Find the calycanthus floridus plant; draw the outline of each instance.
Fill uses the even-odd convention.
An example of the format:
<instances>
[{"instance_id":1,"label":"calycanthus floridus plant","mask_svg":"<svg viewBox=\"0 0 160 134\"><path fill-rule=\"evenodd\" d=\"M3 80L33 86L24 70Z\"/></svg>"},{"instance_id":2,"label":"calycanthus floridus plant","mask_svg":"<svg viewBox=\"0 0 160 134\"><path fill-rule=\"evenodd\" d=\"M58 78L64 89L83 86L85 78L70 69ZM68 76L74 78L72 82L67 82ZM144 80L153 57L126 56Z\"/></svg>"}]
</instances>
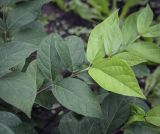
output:
<instances>
[{"instance_id":1,"label":"calycanthus floridus plant","mask_svg":"<svg viewBox=\"0 0 160 134\"><path fill-rule=\"evenodd\" d=\"M118 15L118 10L114 11L108 18L94 28L91 32L88 42L86 54L84 47L84 43L79 37L73 36L69 36L64 39L57 34L46 35L42 31L40 24L36 20L37 16L34 6L27 5L42 5L44 1L33 1L21 3L12 9L5 8L10 4L5 1L0 1L2 5L3 19L0 19L0 27L3 38L0 47L0 104L0 133L11 134L27 131L28 124L23 121L17 116L21 111L31 118L31 114L32 108L38 105L49 110L52 108L50 103L58 102L71 111L63 115L60 121L57 133L64 134L111 134L122 130L125 134L136 133L136 134L150 132L154 134L160 133L160 105L150 109L145 102L146 98L137 81L133 71L131 67L141 63L160 64L160 49L157 44L151 42L147 42L147 38L160 37L160 24L152 24L153 19L153 15L152 11L148 5L143 9L128 16L121 24ZM77 119L76 115L82 115L82 119ZM29 129L29 133L35 133L37 131ZM94 90L92 85L96 85L98 89ZM10 5L15 4L11 0ZM45 102L48 98L47 105ZM43 37L42 41L39 40Z\"/></svg>"}]
</instances>

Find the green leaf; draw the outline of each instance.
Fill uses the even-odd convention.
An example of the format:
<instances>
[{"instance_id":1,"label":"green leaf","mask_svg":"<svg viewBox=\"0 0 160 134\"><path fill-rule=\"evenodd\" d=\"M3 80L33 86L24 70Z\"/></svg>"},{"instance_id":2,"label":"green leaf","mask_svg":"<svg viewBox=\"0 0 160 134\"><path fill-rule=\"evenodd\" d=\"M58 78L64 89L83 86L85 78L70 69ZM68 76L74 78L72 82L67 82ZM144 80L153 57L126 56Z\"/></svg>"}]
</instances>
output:
<instances>
[{"instance_id":1,"label":"green leaf","mask_svg":"<svg viewBox=\"0 0 160 134\"><path fill-rule=\"evenodd\" d=\"M141 122L142 123L138 122L140 123L135 123L131 125L125 129L124 134L159 134L160 133L160 129L158 128L156 128L145 123Z\"/></svg>"},{"instance_id":2,"label":"green leaf","mask_svg":"<svg viewBox=\"0 0 160 134\"><path fill-rule=\"evenodd\" d=\"M105 23L106 27L104 34L103 32L104 36L104 39L103 37L104 43L105 53L109 56L110 56L116 53L120 50L120 48L122 41L122 33L120 29L119 24L118 12L117 11L112 21L110 23L109 21Z\"/></svg>"},{"instance_id":3,"label":"green leaf","mask_svg":"<svg viewBox=\"0 0 160 134\"><path fill-rule=\"evenodd\" d=\"M32 44L39 46L41 41L46 35L46 34L43 27L40 23L36 22L32 24L31 24L28 26L27 26L19 31L17 31L19 32L15 34L13 39L16 41L20 41Z\"/></svg>"},{"instance_id":4,"label":"green leaf","mask_svg":"<svg viewBox=\"0 0 160 134\"><path fill-rule=\"evenodd\" d=\"M92 79L87 72L84 72L79 74L75 77L77 77L81 80L87 83L88 84L94 84L93 80Z\"/></svg>"},{"instance_id":5,"label":"green leaf","mask_svg":"<svg viewBox=\"0 0 160 134\"><path fill-rule=\"evenodd\" d=\"M56 98L62 105L71 110L75 112L86 116L93 117L101 118L102 115L100 106L97 100L95 95L92 93L87 84L77 79L71 78L67 78L57 83L52 90L53 93Z\"/></svg>"},{"instance_id":6,"label":"green leaf","mask_svg":"<svg viewBox=\"0 0 160 134\"><path fill-rule=\"evenodd\" d=\"M144 64L141 64L137 65L132 67L132 68L137 78L141 78L148 77L150 75L150 71L148 67Z\"/></svg>"},{"instance_id":7,"label":"green leaf","mask_svg":"<svg viewBox=\"0 0 160 134\"><path fill-rule=\"evenodd\" d=\"M47 78L49 80L54 80L61 66L60 58L56 50L55 45L58 43L59 44L63 43L63 41L61 37L59 35L55 34L51 34L44 38L40 44L40 48L37 53L37 61L38 67L46 79Z\"/></svg>"},{"instance_id":8,"label":"green leaf","mask_svg":"<svg viewBox=\"0 0 160 134\"><path fill-rule=\"evenodd\" d=\"M2 30L2 32L5 26L4 21L3 22L2 18L0 18L0 30Z\"/></svg>"},{"instance_id":9,"label":"green leaf","mask_svg":"<svg viewBox=\"0 0 160 134\"><path fill-rule=\"evenodd\" d=\"M0 5L5 6L13 5L14 4L20 0L0 0Z\"/></svg>"},{"instance_id":10,"label":"green leaf","mask_svg":"<svg viewBox=\"0 0 160 134\"><path fill-rule=\"evenodd\" d=\"M142 108L137 105L133 105L132 104L131 109L132 114L127 123L128 124L130 124L134 122L138 122L139 121L140 122L141 121L145 122L145 112Z\"/></svg>"},{"instance_id":11,"label":"green leaf","mask_svg":"<svg viewBox=\"0 0 160 134\"><path fill-rule=\"evenodd\" d=\"M73 11L77 14L82 18L90 21L93 19L103 19L103 18L99 12L93 8L92 8L87 4L83 2L80 0L73 0L69 2L69 9Z\"/></svg>"},{"instance_id":12,"label":"green leaf","mask_svg":"<svg viewBox=\"0 0 160 134\"><path fill-rule=\"evenodd\" d=\"M157 84L158 85L160 81L160 66L156 68L152 74L148 77L146 81L145 90L151 91L156 88Z\"/></svg>"},{"instance_id":13,"label":"green leaf","mask_svg":"<svg viewBox=\"0 0 160 134\"><path fill-rule=\"evenodd\" d=\"M136 13L138 12L134 13L129 16L125 19L124 24L122 28L122 32L123 38L122 47L124 48L135 41L138 36L137 25L137 19L138 13Z\"/></svg>"},{"instance_id":14,"label":"green leaf","mask_svg":"<svg viewBox=\"0 0 160 134\"><path fill-rule=\"evenodd\" d=\"M20 109L21 110L30 117L31 112L32 108L32 106L34 102L36 95L36 91L37 91L35 82L32 80L31 76L25 73L11 73L7 75L6 75L0 79L0 86L1 84L0 91L0 98L1 98L8 103Z\"/></svg>"},{"instance_id":15,"label":"green leaf","mask_svg":"<svg viewBox=\"0 0 160 134\"><path fill-rule=\"evenodd\" d=\"M34 46L30 44L21 42L12 42L10 43L4 44L4 45L0 47L0 74L3 74L3 72L17 65L22 62L33 52L37 50L38 49Z\"/></svg>"},{"instance_id":16,"label":"green leaf","mask_svg":"<svg viewBox=\"0 0 160 134\"><path fill-rule=\"evenodd\" d=\"M103 114L104 116L104 120L101 120L101 127L103 128L101 128L104 134L111 134L118 128L127 121L128 118L130 113L130 105L132 102L132 98L119 95L115 94L111 94L106 97L101 105Z\"/></svg>"},{"instance_id":17,"label":"green leaf","mask_svg":"<svg viewBox=\"0 0 160 134\"><path fill-rule=\"evenodd\" d=\"M141 57L129 52L123 52L121 53L120 53L114 56L115 57L117 57L125 61L127 62L125 63L127 63L131 66L133 66L141 63L146 62L146 60L142 58Z\"/></svg>"},{"instance_id":18,"label":"green leaf","mask_svg":"<svg viewBox=\"0 0 160 134\"><path fill-rule=\"evenodd\" d=\"M160 49L156 44L149 42L138 42L134 43L128 46L127 50L132 53L137 55L145 59L156 63L160 63Z\"/></svg>"},{"instance_id":19,"label":"green leaf","mask_svg":"<svg viewBox=\"0 0 160 134\"><path fill-rule=\"evenodd\" d=\"M160 37L160 24L156 24L158 25L154 25L150 27L149 28L146 33L142 34L143 37Z\"/></svg>"},{"instance_id":20,"label":"green leaf","mask_svg":"<svg viewBox=\"0 0 160 134\"><path fill-rule=\"evenodd\" d=\"M146 121L156 126L160 127L160 115L159 117L160 113L160 105L158 106L157 106L150 110L146 113Z\"/></svg>"},{"instance_id":21,"label":"green leaf","mask_svg":"<svg viewBox=\"0 0 160 134\"><path fill-rule=\"evenodd\" d=\"M65 37L65 42L68 48L69 48L70 56L70 57L72 61L72 69L73 71L77 71L78 67L82 65L84 63L85 59L85 52L84 47L85 45L82 39L78 37L74 36L70 36L66 38Z\"/></svg>"},{"instance_id":22,"label":"green leaf","mask_svg":"<svg viewBox=\"0 0 160 134\"><path fill-rule=\"evenodd\" d=\"M66 38L65 39L64 43L57 43L55 47L56 47L58 53L61 58L61 59L66 67L67 67L69 71L78 71L79 68L78 67L84 62L85 58L84 44L82 40L79 38L75 36L70 36Z\"/></svg>"},{"instance_id":23,"label":"green leaf","mask_svg":"<svg viewBox=\"0 0 160 134\"><path fill-rule=\"evenodd\" d=\"M129 96L133 96L143 98L145 98L140 88L132 70L126 62L120 59L116 58L110 58L108 59L100 59L94 62L92 67L89 69L89 73L94 80L103 88L109 91L120 94ZM115 84L110 84L110 83L114 83Z\"/></svg>"},{"instance_id":24,"label":"green leaf","mask_svg":"<svg viewBox=\"0 0 160 134\"><path fill-rule=\"evenodd\" d=\"M16 30L27 24L28 24L36 19L36 15L35 17L30 11L19 8L16 8L14 9L8 14L6 22L7 24L7 29L10 30Z\"/></svg>"},{"instance_id":25,"label":"green leaf","mask_svg":"<svg viewBox=\"0 0 160 134\"><path fill-rule=\"evenodd\" d=\"M37 133L34 128L34 124L32 123L21 123L20 125L14 128L13 127L13 131L16 133L14 134L37 134Z\"/></svg>"},{"instance_id":26,"label":"green leaf","mask_svg":"<svg viewBox=\"0 0 160 134\"><path fill-rule=\"evenodd\" d=\"M0 134L15 134L10 128L0 123Z\"/></svg>"},{"instance_id":27,"label":"green leaf","mask_svg":"<svg viewBox=\"0 0 160 134\"><path fill-rule=\"evenodd\" d=\"M74 114L70 112L70 113L65 114L60 121L59 128L61 134L101 134L101 129L100 131L99 125L97 120L91 118L85 117L83 119L79 119L79 120L73 115Z\"/></svg>"},{"instance_id":28,"label":"green leaf","mask_svg":"<svg viewBox=\"0 0 160 134\"><path fill-rule=\"evenodd\" d=\"M43 92L38 94L36 98L35 103L41 106L50 110L51 110L54 103L57 102L55 98L50 90L45 90L47 91L43 91Z\"/></svg>"},{"instance_id":29,"label":"green leaf","mask_svg":"<svg viewBox=\"0 0 160 134\"><path fill-rule=\"evenodd\" d=\"M89 0L89 4L91 4L96 10L105 14L106 15L110 14L109 13L109 1L107 0Z\"/></svg>"},{"instance_id":30,"label":"green leaf","mask_svg":"<svg viewBox=\"0 0 160 134\"><path fill-rule=\"evenodd\" d=\"M137 23L138 32L143 35L143 33L145 33L148 29L152 22L153 18L153 13L149 5L147 5L146 8L142 9L139 15L138 14Z\"/></svg>"},{"instance_id":31,"label":"green leaf","mask_svg":"<svg viewBox=\"0 0 160 134\"><path fill-rule=\"evenodd\" d=\"M21 125L21 120L15 115L9 112L1 111L0 112L0 123L12 128L18 126L20 123Z\"/></svg>"},{"instance_id":32,"label":"green leaf","mask_svg":"<svg viewBox=\"0 0 160 134\"><path fill-rule=\"evenodd\" d=\"M110 37L111 39L110 35L109 37L107 37L106 36L109 31L107 33L107 30L110 26L111 24L112 26L113 22L115 23L116 27L119 27L116 25L118 22L118 11L115 11L114 13L101 23L96 26L91 32L90 36L89 36L87 51L87 58L90 63L91 63L97 58L101 58L105 56L105 51L106 50L107 52L107 44L105 43ZM118 39L122 37L116 37L115 42L110 42L113 43L113 44L117 42L117 38ZM111 48L116 48L113 50L117 50L117 47L116 46L112 46ZM106 44L106 49L104 50L104 44ZM119 28L118 30L118 34L120 34ZM119 42L118 44L118 49L119 47ZM116 30L118 29L113 29ZM105 38L109 38L108 39L107 39ZM111 28L110 30L112 30ZM116 35L115 33L114 35ZM104 40L106 39L106 41ZM109 43L108 45L110 45Z\"/></svg>"}]
</instances>

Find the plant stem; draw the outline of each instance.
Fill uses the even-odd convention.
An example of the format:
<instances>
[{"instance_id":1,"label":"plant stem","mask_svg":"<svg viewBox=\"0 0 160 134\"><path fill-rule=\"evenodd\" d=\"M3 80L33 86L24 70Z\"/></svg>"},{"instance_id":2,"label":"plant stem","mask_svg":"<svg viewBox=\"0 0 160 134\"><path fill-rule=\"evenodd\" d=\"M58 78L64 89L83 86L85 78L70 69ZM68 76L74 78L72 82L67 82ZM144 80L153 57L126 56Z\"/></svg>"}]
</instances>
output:
<instances>
[{"instance_id":1,"label":"plant stem","mask_svg":"<svg viewBox=\"0 0 160 134\"><path fill-rule=\"evenodd\" d=\"M89 70L90 66L80 71L72 73L70 77L74 77L79 74L88 70Z\"/></svg>"},{"instance_id":2,"label":"plant stem","mask_svg":"<svg viewBox=\"0 0 160 134\"><path fill-rule=\"evenodd\" d=\"M117 9L117 0L113 0L113 4L112 9L113 11Z\"/></svg>"},{"instance_id":3,"label":"plant stem","mask_svg":"<svg viewBox=\"0 0 160 134\"><path fill-rule=\"evenodd\" d=\"M46 86L48 87L43 88L37 92L37 95L46 90L50 87L54 85L52 84L50 85Z\"/></svg>"}]
</instances>

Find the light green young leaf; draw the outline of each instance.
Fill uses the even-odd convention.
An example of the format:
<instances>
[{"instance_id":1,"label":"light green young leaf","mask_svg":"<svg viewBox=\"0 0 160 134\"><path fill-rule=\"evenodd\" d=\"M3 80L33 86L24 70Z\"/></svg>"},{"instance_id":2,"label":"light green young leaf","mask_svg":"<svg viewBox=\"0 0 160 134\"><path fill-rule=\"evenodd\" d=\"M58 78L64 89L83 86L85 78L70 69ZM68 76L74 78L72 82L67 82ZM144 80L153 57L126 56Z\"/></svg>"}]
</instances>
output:
<instances>
[{"instance_id":1,"label":"light green young leaf","mask_svg":"<svg viewBox=\"0 0 160 134\"><path fill-rule=\"evenodd\" d=\"M91 32L90 36L89 36L87 51L87 58L90 63L92 63L94 60L95 59L99 57L99 58L103 58L105 56L104 43L105 38L107 38L105 33L106 33L106 31L110 26L111 25L112 25L114 21L116 25L118 22L118 11L115 11L114 13L101 23L96 26ZM117 48L117 46L112 46L115 47ZM116 41L114 43L118 41L116 39ZM118 32L119 34L121 33L119 32ZM115 35L116 37L116 34ZM106 45L107 47L107 44Z\"/></svg>"},{"instance_id":2,"label":"light green young leaf","mask_svg":"<svg viewBox=\"0 0 160 134\"><path fill-rule=\"evenodd\" d=\"M141 34L145 33L149 28L150 24L151 25L153 18L153 13L149 5L147 5L146 8L142 9L139 15L138 14L137 23L138 32Z\"/></svg>"},{"instance_id":3,"label":"light green young leaf","mask_svg":"<svg viewBox=\"0 0 160 134\"><path fill-rule=\"evenodd\" d=\"M69 9L73 11L77 14L82 18L90 21L93 19L103 19L103 18L99 12L95 9L90 7L89 5L85 3L80 0L71 0L69 3Z\"/></svg>"},{"instance_id":4,"label":"light green young leaf","mask_svg":"<svg viewBox=\"0 0 160 134\"><path fill-rule=\"evenodd\" d=\"M119 24L118 12L116 12L116 16L115 14L113 21L112 19L112 22L109 22L108 20L108 26L106 22L106 28L104 33L103 33L104 35L104 39L103 37L104 43L105 53L109 56L110 56L116 53L120 50L120 48L122 41L122 33L120 29Z\"/></svg>"},{"instance_id":5,"label":"light green young leaf","mask_svg":"<svg viewBox=\"0 0 160 134\"><path fill-rule=\"evenodd\" d=\"M67 78L57 83L52 90L53 93L56 98L62 105L71 110L75 112L86 116L100 118L102 117L101 109L99 104L97 100L95 95L92 93L87 84L83 82L80 80L72 78Z\"/></svg>"},{"instance_id":6,"label":"light green young leaf","mask_svg":"<svg viewBox=\"0 0 160 134\"><path fill-rule=\"evenodd\" d=\"M154 25L148 28L149 29L145 32L147 33L142 34L143 37L160 37L160 24L156 24L158 25Z\"/></svg>"},{"instance_id":7,"label":"light green young leaf","mask_svg":"<svg viewBox=\"0 0 160 134\"><path fill-rule=\"evenodd\" d=\"M137 19L138 13L136 13L138 12L134 13L129 16L125 19L124 24L122 28L123 41L122 44L123 49L127 46L135 41L138 36L137 25Z\"/></svg>"},{"instance_id":8,"label":"light green young leaf","mask_svg":"<svg viewBox=\"0 0 160 134\"><path fill-rule=\"evenodd\" d=\"M142 108L137 105L133 105L132 104L131 109L132 114L136 114L145 116L145 112Z\"/></svg>"},{"instance_id":9,"label":"light green young leaf","mask_svg":"<svg viewBox=\"0 0 160 134\"><path fill-rule=\"evenodd\" d=\"M128 0L126 1L125 2L125 3L123 7L121 12L121 16L119 17L124 18L126 16L129 11L129 9L133 6L144 4L148 1L146 0L143 1L139 0Z\"/></svg>"},{"instance_id":10,"label":"light green young leaf","mask_svg":"<svg viewBox=\"0 0 160 134\"><path fill-rule=\"evenodd\" d=\"M44 38L40 44L40 48L37 53L37 63L38 67L46 79L47 78L49 80L54 80L58 71L59 70L61 65L60 58L56 50L55 46L56 44L60 44L64 42L63 41L61 37L59 35L55 34L51 34Z\"/></svg>"},{"instance_id":11,"label":"light green young leaf","mask_svg":"<svg viewBox=\"0 0 160 134\"><path fill-rule=\"evenodd\" d=\"M158 106L157 106L150 110L146 113L146 121L156 126L160 127L160 105Z\"/></svg>"},{"instance_id":12,"label":"light green young leaf","mask_svg":"<svg viewBox=\"0 0 160 134\"><path fill-rule=\"evenodd\" d=\"M143 58L145 59L156 63L160 63L160 49L156 44L149 42L137 42L135 43L134 43L128 46L127 50L131 53L138 55Z\"/></svg>"},{"instance_id":13,"label":"light green young leaf","mask_svg":"<svg viewBox=\"0 0 160 134\"><path fill-rule=\"evenodd\" d=\"M105 14L106 15L110 14L109 13L109 1L107 0L89 0L89 4L91 4L96 10Z\"/></svg>"},{"instance_id":14,"label":"light green young leaf","mask_svg":"<svg viewBox=\"0 0 160 134\"><path fill-rule=\"evenodd\" d=\"M127 63L131 66L133 66L144 62L148 62L146 60L141 57L129 52L124 52L120 53L114 56L115 57L117 57L125 61L127 62L125 63Z\"/></svg>"},{"instance_id":15,"label":"light green young leaf","mask_svg":"<svg viewBox=\"0 0 160 134\"><path fill-rule=\"evenodd\" d=\"M25 73L10 73L10 74L3 76L5 77L0 78L0 98L7 102L8 103L20 109L21 110L29 117L32 115L30 115L31 113L32 107L36 96L36 92L37 90L35 82L32 80L31 76Z\"/></svg>"},{"instance_id":16,"label":"light green young leaf","mask_svg":"<svg viewBox=\"0 0 160 134\"><path fill-rule=\"evenodd\" d=\"M9 112L1 111L0 112L0 123L5 125L11 128L15 127L22 123L20 119L15 115Z\"/></svg>"},{"instance_id":17,"label":"light green young leaf","mask_svg":"<svg viewBox=\"0 0 160 134\"><path fill-rule=\"evenodd\" d=\"M4 44L4 45L0 47L0 74L3 74L3 72L17 65L22 62L33 52L37 50L37 47L34 46L30 44L22 42L12 42L10 43Z\"/></svg>"},{"instance_id":18,"label":"light green young leaf","mask_svg":"<svg viewBox=\"0 0 160 134\"><path fill-rule=\"evenodd\" d=\"M132 105L131 108L131 112L132 114L127 123L128 124L130 124L134 122L138 122L143 121L144 123L145 119L145 111L140 107L136 105Z\"/></svg>"},{"instance_id":19,"label":"light green young leaf","mask_svg":"<svg viewBox=\"0 0 160 134\"><path fill-rule=\"evenodd\" d=\"M5 125L0 123L0 134L15 134L10 128Z\"/></svg>"},{"instance_id":20,"label":"light green young leaf","mask_svg":"<svg viewBox=\"0 0 160 134\"><path fill-rule=\"evenodd\" d=\"M109 59L100 59L94 62L92 67L89 69L89 73L91 76L100 86L109 91L120 94L129 96L133 96L143 98L145 98L139 86L134 74L132 70L126 62L118 58L111 58ZM113 84L110 83L115 83Z\"/></svg>"}]
</instances>

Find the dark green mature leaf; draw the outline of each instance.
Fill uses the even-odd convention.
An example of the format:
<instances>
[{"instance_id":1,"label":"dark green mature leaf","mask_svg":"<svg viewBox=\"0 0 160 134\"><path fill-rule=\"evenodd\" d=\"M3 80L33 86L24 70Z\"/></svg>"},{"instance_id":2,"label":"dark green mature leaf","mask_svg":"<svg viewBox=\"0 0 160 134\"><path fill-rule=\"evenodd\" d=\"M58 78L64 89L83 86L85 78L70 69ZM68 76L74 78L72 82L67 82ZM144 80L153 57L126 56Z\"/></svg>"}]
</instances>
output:
<instances>
[{"instance_id":1,"label":"dark green mature leaf","mask_svg":"<svg viewBox=\"0 0 160 134\"><path fill-rule=\"evenodd\" d=\"M18 29L27 24L35 20L36 18L37 17L33 15L30 11L19 8L16 8L8 14L7 19L6 21L8 30L14 30Z\"/></svg>"},{"instance_id":2,"label":"dark green mature leaf","mask_svg":"<svg viewBox=\"0 0 160 134\"><path fill-rule=\"evenodd\" d=\"M154 88L155 90L157 85L158 87L160 80L160 66L156 68L152 74L148 77L146 81L145 90L153 91L152 90L154 91Z\"/></svg>"},{"instance_id":3,"label":"dark green mature leaf","mask_svg":"<svg viewBox=\"0 0 160 134\"><path fill-rule=\"evenodd\" d=\"M103 101L102 106L101 104L103 114L104 116L104 120L101 121L101 123L102 129L104 134L110 134L118 128L124 123L126 122L129 116L130 112L130 104L134 102L133 101L132 98L127 97L114 94L110 94L112 95L108 95Z\"/></svg>"},{"instance_id":4,"label":"dark green mature leaf","mask_svg":"<svg viewBox=\"0 0 160 134\"><path fill-rule=\"evenodd\" d=\"M20 0L0 0L0 5L5 6L13 5L14 4L18 1Z\"/></svg>"},{"instance_id":5,"label":"dark green mature leaf","mask_svg":"<svg viewBox=\"0 0 160 134\"><path fill-rule=\"evenodd\" d=\"M98 121L92 118L90 118L84 117L84 118L80 120L76 119L76 117L74 117L74 116L71 112L63 116L61 120L60 119L59 129L61 134L101 134L101 132Z\"/></svg>"},{"instance_id":6,"label":"dark green mature leaf","mask_svg":"<svg viewBox=\"0 0 160 134\"><path fill-rule=\"evenodd\" d=\"M4 25L4 20L3 22L2 18L0 18L0 30L3 30L5 26Z\"/></svg>"},{"instance_id":7,"label":"dark green mature leaf","mask_svg":"<svg viewBox=\"0 0 160 134\"><path fill-rule=\"evenodd\" d=\"M141 64L137 65L132 67L132 68L134 72L136 77L138 78L142 78L146 77L150 75L150 71L148 67L144 64Z\"/></svg>"},{"instance_id":8,"label":"dark green mature leaf","mask_svg":"<svg viewBox=\"0 0 160 134\"><path fill-rule=\"evenodd\" d=\"M30 44L21 42L12 42L10 43L4 44L4 45L0 47L0 74L2 74L9 69L17 65L23 61L33 52L37 50L38 49L34 46Z\"/></svg>"},{"instance_id":9,"label":"dark green mature leaf","mask_svg":"<svg viewBox=\"0 0 160 134\"><path fill-rule=\"evenodd\" d=\"M129 126L129 127L125 129L124 134L159 134L160 133L160 129L158 128L156 128L145 123L135 123Z\"/></svg>"},{"instance_id":10,"label":"dark green mature leaf","mask_svg":"<svg viewBox=\"0 0 160 134\"><path fill-rule=\"evenodd\" d=\"M93 66L89 69L89 73L94 80L103 88L109 91L120 94L129 96L133 96L143 98L145 98L140 88L133 72L129 65L124 61L118 58L111 58L107 59L103 59L97 60L93 63ZM115 84L110 84L113 83Z\"/></svg>"},{"instance_id":11,"label":"dark green mature leaf","mask_svg":"<svg viewBox=\"0 0 160 134\"><path fill-rule=\"evenodd\" d=\"M72 69L73 71L77 71L79 66L82 65L85 59L84 43L82 39L75 36L70 36L66 38L65 37L65 42L68 48L69 48L70 56L72 63Z\"/></svg>"},{"instance_id":12,"label":"dark green mature leaf","mask_svg":"<svg viewBox=\"0 0 160 134\"><path fill-rule=\"evenodd\" d=\"M34 102L36 95L36 90L37 92L35 81L32 80L31 76L25 73L11 73L5 76L0 79L0 86L1 84L0 91L0 98L1 98L8 103L18 108L28 115L30 117L31 112L32 108L32 106Z\"/></svg>"},{"instance_id":13,"label":"dark green mature leaf","mask_svg":"<svg viewBox=\"0 0 160 134\"><path fill-rule=\"evenodd\" d=\"M35 103L41 106L50 110L51 109L52 109L53 104L57 102L55 98L50 90L45 90L47 91L43 91L43 92L38 94L36 98Z\"/></svg>"},{"instance_id":14,"label":"dark green mature leaf","mask_svg":"<svg viewBox=\"0 0 160 134\"><path fill-rule=\"evenodd\" d=\"M133 66L144 62L148 62L146 60L141 57L129 52L123 52L121 53L120 53L114 56L115 57L117 57L125 61L131 66Z\"/></svg>"},{"instance_id":15,"label":"dark green mature leaf","mask_svg":"<svg viewBox=\"0 0 160 134\"><path fill-rule=\"evenodd\" d=\"M160 63L160 49L156 44L149 42L138 42L134 43L128 46L127 50L132 53L141 57L145 59L156 63Z\"/></svg>"},{"instance_id":16,"label":"dark green mature leaf","mask_svg":"<svg viewBox=\"0 0 160 134\"><path fill-rule=\"evenodd\" d=\"M146 7L147 8L142 9L140 13L137 18L137 24L138 32L143 35L143 33L145 33L148 29L152 22L153 18L153 13L150 7L149 6L148 4Z\"/></svg>"},{"instance_id":17,"label":"dark green mature leaf","mask_svg":"<svg viewBox=\"0 0 160 134\"><path fill-rule=\"evenodd\" d=\"M39 24L41 23L36 22L32 24L28 26L27 26L19 31L19 32L14 35L14 40L16 41L20 41L25 42L39 46L41 41L46 35L46 34L42 25Z\"/></svg>"},{"instance_id":18,"label":"dark green mature leaf","mask_svg":"<svg viewBox=\"0 0 160 134\"><path fill-rule=\"evenodd\" d=\"M112 39L113 43L113 44L106 44L105 41L106 43L105 38L108 38L106 39L109 40L110 36L109 37L105 37L108 36L106 31L114 21L116 25L118 22L118 11L115 11L114 13L101 23L96 26L92 31L89 37L87 50L87 58L90 63L92 63L95 59L99 57L99 58L103 58L105 55L105 49L104 48L105 43L107 48L108 45L112 45L116 43L119 38L115 38L115 43ZM116 46L110 46L112 51L114 47L114 50L117 50L117 47ZM118 29L118 34L120 35L120 31ZM117 32L116 34L113 35L116 35L112 37L115 37L116 36ZM118 44L118 49L119 47L119 42ZM116 27L118 27L117 25ZM115 30L117 30L116 28Z\"/></svg>"},{"instance_id":19,"label":"dark green mature leaf","mask_svg":"<svg viewBox=\"0 0 160 134\"><path fill-rule=\"evenodd\" d=\"M87 72L84 72L77 75L77 77L81 80L87 83L88 84L94 84L93 80L92 79Z\"/></svg>"},{"instance_id":20,"label":"dark green mature leaf","mask_svg":"<svg viewBox=\"0 0 160 134\"><path fill-rule=\"evenodd\" d=\"M21 125L21 120L15 115L9 112L1 111L0 112L0 123L12 128L18 126L20 123Z\"/></svg>"},{"instance_id":21,"label":"dark green mature leaf","mask_svg":"<svg viewBox=\"0 0 160 134\"><path fill-rule=\"evenodd\" d=\"M75 112L86 116L93 117L101 118L102 115L100 106L97 100L95 95L93 94L89 88L86 83L85 83L80 80L72 78L67 78L57 83L52 90L53 93L57 100L63 105L67 108Z\"/></svg>"},{"instance_id":22,"label":"dark green mature leaf","mask_svg":"<svg viewBox=\"0 0 160 134\"><path fill-rule=\"evenodd\" d=\"M84 62L85 58L84 44L82 40L79 38L75 36L70 36L66 38L64 42L60 43L58 43L56 44L56 48L58 53L61 58L61 59L66 67L70 71L77 71L79 66Z\"/></svg>"},{"instance_id":23,"label":"dark green mature leaf","mask_svg":"<svg viewBox=\"0 0 160 134\"><path fill-rule=\"evenodd\" d=\"M37 61L38 67L41 71L44 76L49 80L54 80L58 71L60 68L60 64L61 64L59 55L58 54L55 47L56 44L60 44L64 42L63 41L61 37L59 35L55 34L51 34L44 38L40 44L40 48L37 53Z\"/></svg>"},{"instance_id":24,"label":"dark green mature leaf","mask_svg":"<svg viewBox=\"0 0 160 134\"><path fill-rule=\"evenodd\" d=\"M148 122L156 126L160 127L160 105L158 106L157 106L150 110L146 113L146 118L145 118L147 122Z\"/></svg>"},{"instance_id":25,"label":"dark green mature leaf","mask_svg":"<svg viewBox=\"0 0 160 134\"><path fill-rule=\"evenodd\" d=\"M13 132L14 130L15 134L37 134L37 133L34 128L34 126L31 122L30 124L28 123L21 123L21 124L14 128L13 127Z\"/></svg>"},{"instance_id":26,"label":"dark green mature leaf","mask_svg":"<svg viewBox=\"0 0 160 134\"><path fill-rule=\"evenodd\" d=\"M125 19L124 24L122 28L122 32L123 38L122 47L124 48L130 44L131 43L135 41L138 36L137 25L137 17L138 13L133 13L135 14L132 14L126 18L126 21Z\"/></svg>"},{"instance_id":27,"label":"dark green mature leaf","mask_svg":"<svg viewBox=\"0 0 160 134\"><path fill-rule=\"evenodd\" d=\"M160 37L160 24L156 24L158 25L154 25L150 27L146 33L142 34L143 37Z\"/></svg>"},{"instance_id":28,"label":"dark green mature leaf","mask_svg":"<svg viewBox=\"0 0 160 134\"><path fill-rule=\"evenodd\" d=\"M0 123L0 134L15 134L10 128Z\"/></svg>"}]
</instances>

